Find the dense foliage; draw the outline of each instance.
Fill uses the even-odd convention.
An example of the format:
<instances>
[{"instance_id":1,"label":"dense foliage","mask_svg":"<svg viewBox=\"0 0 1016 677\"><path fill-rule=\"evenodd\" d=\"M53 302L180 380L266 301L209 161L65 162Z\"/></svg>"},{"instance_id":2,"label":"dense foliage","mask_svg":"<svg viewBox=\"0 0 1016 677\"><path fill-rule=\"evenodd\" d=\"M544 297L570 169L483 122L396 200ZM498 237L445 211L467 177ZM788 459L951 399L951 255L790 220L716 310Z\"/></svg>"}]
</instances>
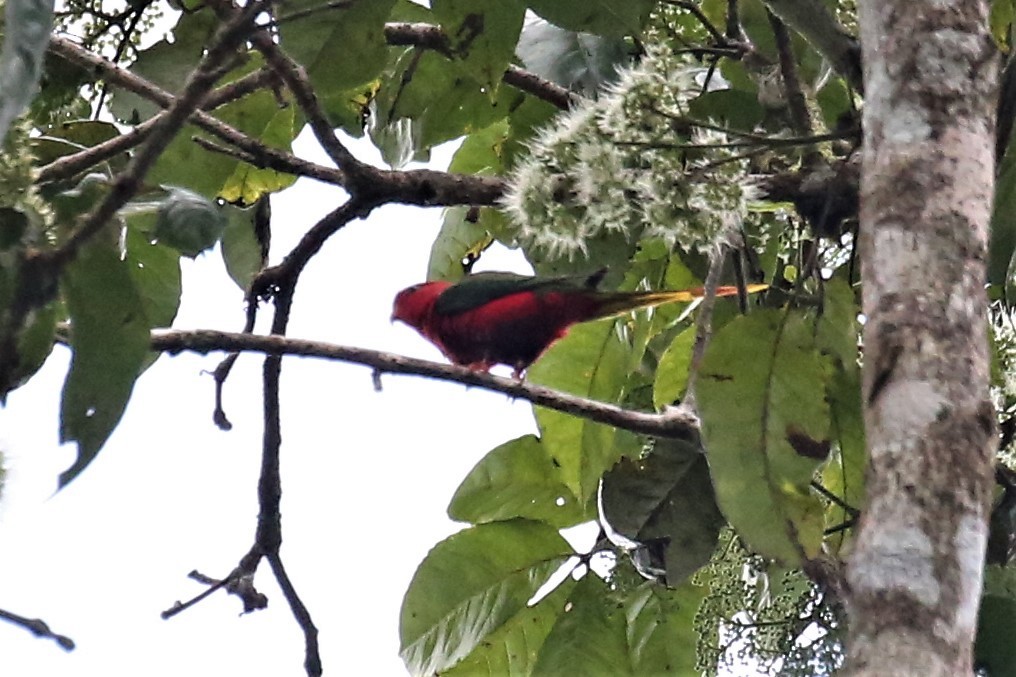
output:
<instances>
[{"instance_id":1,"label":"dense foliage","mask_svg":"<svg viewBox=\"0 0 1016 677\"><path fill-rule=\"evenodd\" d=\"M835 584L864 494L864 439L861 413L856 236L859 73L851 3L800 2L815 25L787 25L761 1L432 0L430 9L405 0L295 1L264 6L243 24L231 3L67 3L47 50L49 16L28 0L8 0L3 59L24 66L0 86L0 111L28 109L8 127L0 160L0 393L31 379L57 341L70 343L74 357L63 392L61 438L77 443L78 461L59 478L69 483L94 459L123 414L135 381L154 360L149 332L172 325L180 294L180 260L219 245L227 268L256 311L260 300L277 301L274 333L285 334L285 316L301 267L335 229L387 202L443 206L445 223L428 256L431 278L461 277L494 240L521 250L540 274L609 268L606 286L630 290L766 282L771 288L761 297L706 301L698 312L667 306L577 327L530 368L526 381L630 410L675 415L693 405L698 417L659 438L537 406L538 435L507 441L481 459L450 500L449 515L470 526L432 549L406 593L401 620L402 655L412 674L697 674L747 661L768 672L826 675L842 662L843 615ZM351 206L313 228L281 267L264 269L271 227L266 200L301 174L348 187ZM345 155L328 128L371 139L396 171L442 142L464 138L448 170L467 178L376 172ZM1016 241L1011 218L1014 161L1007 153L1001 162L991 280L1002 300ZM1016 597L1001 581L990 588L980 658L994 669L1003 663ZM339 169L299 163L288 149L309 123ZM1000 341L997 395L1003 418L1013 413L1011 330ZM603 533L592 553L575 553L559 530L598 519ZM994 34L1007 50L1012 3L996 1ZM148 44L138 38L160 16L172 23L171 37Z\"/></svg>"}]
</instances>

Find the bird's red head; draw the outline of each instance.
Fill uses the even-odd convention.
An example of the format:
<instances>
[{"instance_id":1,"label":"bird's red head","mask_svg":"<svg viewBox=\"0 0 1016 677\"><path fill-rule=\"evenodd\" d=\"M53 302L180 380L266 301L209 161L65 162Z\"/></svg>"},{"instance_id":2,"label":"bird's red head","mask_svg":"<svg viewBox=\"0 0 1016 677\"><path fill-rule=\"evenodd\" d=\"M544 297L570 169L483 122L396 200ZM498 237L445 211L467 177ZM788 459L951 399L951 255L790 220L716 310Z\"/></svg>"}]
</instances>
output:
<instances>
[{"instance_id":1,"label":"bird's red head","mask_svg":"<svg viewBox=\"0 0 1016 677\"><path fill-rule=\"evenodd\" d=\"M425 326L434 304L443 291L451 284L446 281L434 281L414 285L401 291L396 295L393 306L392 321L399 320L419 330Z\"/></svg>"}]
</instances>

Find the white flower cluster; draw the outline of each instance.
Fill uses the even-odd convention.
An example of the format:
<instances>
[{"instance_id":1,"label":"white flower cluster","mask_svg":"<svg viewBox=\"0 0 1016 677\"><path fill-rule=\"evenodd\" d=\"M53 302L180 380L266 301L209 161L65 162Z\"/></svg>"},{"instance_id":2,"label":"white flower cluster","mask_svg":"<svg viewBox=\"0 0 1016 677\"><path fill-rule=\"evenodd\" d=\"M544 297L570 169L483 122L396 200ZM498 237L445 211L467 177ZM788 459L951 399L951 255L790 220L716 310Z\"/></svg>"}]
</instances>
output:
<instances>
[{"instance_id":1,"label":"white flower cluster","mask_svg":"<svg viewBox=\"0 0 1016 677\"><path fill-rule=\"evenodd\" d=\"M588 241L606 232L621 231L631 240L646 237L661 238L671 246L678 242L687 249L711 250L744 217L746 162L735 157L737 150L726 147L727 135L689 123L688 103L702 92L696 78L704 69L692 60L658 46L650 49L638 66L623 73L617 83L598 100L588 102L560 116L555 125L541 132L531 144L529 156L517 166L503 202L522 245L544 251L552 257L586 254Z\"/></svg>"}]
</instances>

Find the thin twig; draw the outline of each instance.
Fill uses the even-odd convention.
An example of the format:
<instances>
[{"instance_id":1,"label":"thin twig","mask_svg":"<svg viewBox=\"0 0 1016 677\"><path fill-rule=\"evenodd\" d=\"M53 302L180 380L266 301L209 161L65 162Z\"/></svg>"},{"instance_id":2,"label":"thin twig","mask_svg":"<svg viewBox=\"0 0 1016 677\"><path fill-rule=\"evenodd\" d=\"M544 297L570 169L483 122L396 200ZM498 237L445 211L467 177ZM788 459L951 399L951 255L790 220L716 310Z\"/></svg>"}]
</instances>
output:
<instances>
[{"instance_id":1,"label":"thin twig","mask_svg":"<svg viewBox=\"0 0 1016 677\"><path fill-rule=\"evenodd\" d=\"M199 594L185 602L176 602L168 609L161 612L160 616L164 621L195 605L210 596L216 591L227 586L232 581L239 577L242 573L238 567L225 578L210 584L210 586ZM193 571L190 576L194 578Z\"/></svg>"},{"instance_id":2,"label":"thin twig","mask_svg":"<svg viewBox=\"0 0 1016 677\"><path fill-rule=\"evenodd\" d=\"M68 637L52 632L47 623L40 619L33 619L27 618L0 608L0 620L4 620L21 627L27 630L37 637L53 639L60 647L66 651L72 651L75 647L74 641Z\"/></svg>"},{"instance_id":3,"label":"thin twig","mask_svg":"<svg viewBox=\"0 0 1016 677\"><path fill-rule=\"evenodd\" d=\"M306 607L297 593L278 553L277 552L265 556L275 576L297 622L304 634L305 644L305 669L308 675L316 677L323 673L318 642L318 631Z\"/></svg>"},{"instance_id":4,"label":"thin twig","mask_svg":"<svg viewBox=\"0 0 1016 677\"><path fill-rule=\"evenodd\" d=\"M799 75L790 35L785 23L775 14L767 8L767 16L773 33L778 55L779 65L784 94L793 128L798 136L805 137L812 135L814 130L806 99ZM806 164L822 159L817 150L813 149L804 155Z\"/></svg>"},{"instance_id":5,"label":"thin twig","mask_svg":"<svg viewBox=\"0 0 1016 677\"><path fill-rule=\"evenodd\" d=\"M698 311L695 336L688 372L686 395L683 401L687 406L694 408L695 388L700 365L712 333L712 314L715 303L716 293L723 270L728 250L727 246L719 246L710 259L710 266L704 284L704 295Z\"/></svg>"}]
</instances>

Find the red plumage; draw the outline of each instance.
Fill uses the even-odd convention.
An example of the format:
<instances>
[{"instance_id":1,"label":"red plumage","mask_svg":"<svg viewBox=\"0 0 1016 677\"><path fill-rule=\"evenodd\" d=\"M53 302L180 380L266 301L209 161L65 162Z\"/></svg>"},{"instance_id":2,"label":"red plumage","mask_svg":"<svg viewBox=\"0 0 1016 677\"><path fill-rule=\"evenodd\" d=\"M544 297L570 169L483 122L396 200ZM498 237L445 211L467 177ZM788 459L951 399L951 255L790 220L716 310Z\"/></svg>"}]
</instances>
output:
<instances>
[{"instance_id":1,"label":"red plumage","mask_svg":"<svg viewBox=\"0 0 1016 677\"><path fill-rule=\"evenodd\" d=\"M440 281L417 284L400 292L395 299L392 319L402 321L416 329L439 348L451 362L480 371L488 371L494 364L505 364L514 368L517 377L575 323L610 316L636 308L671 301L689 301L701 295L701 290L646 292L602 292L595 288L606 271L599 271L593 275L541 278L504 273L480 273L468 276L456 284ZM734 287L722 287L717 293L722 296L737 293Z\"/></svg>"}]
</instances>

